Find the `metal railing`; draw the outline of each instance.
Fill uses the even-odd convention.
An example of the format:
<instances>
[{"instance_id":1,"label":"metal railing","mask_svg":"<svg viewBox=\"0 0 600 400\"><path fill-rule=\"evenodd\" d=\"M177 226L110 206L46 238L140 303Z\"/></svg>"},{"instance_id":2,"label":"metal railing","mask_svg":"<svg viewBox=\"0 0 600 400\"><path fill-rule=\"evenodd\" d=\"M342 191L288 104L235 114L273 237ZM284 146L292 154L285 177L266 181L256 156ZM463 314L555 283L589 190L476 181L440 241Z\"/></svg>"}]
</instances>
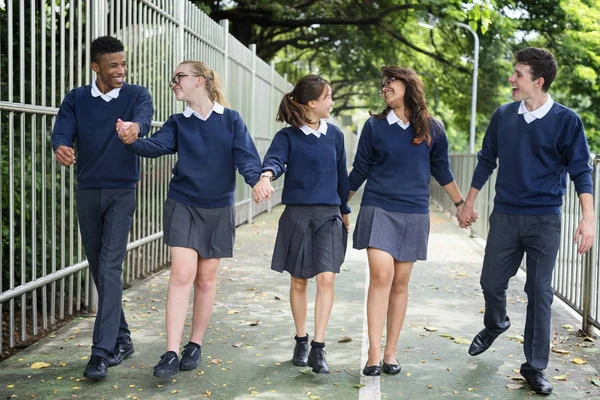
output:
<instances>
[{"instance_id":1,"label":"metal railing","mask_svg":"<svg viewBox=\"0 0 600 400\"><path fill-rule=\"evenodd\" d=\"M9 2L9 6L0 6L0 13L5 13L8 23L0 28L0 49L6 63L0 66L0 229L3 235L0 250L0 315L3 334L0 338L0 357L4 348L36 339L40 332L55 329L59 322L81 310L95 310L95 294L79 234L75 200L75 176L73 167L62 167L54 161L50 138L57 108L65 94L72 88L91 83L89 44L93 38L108 34L118 37L125 45L129 71L127 81L147 87L153 98L155 110L153 132L172 114L183 110L184 104L176 102L168 84L176 65L186 59L202 60L219 73L231 107L239 111L247 124L261 155L265 153L275 132L283 126L275 121L276 109L283 94L291 89L291 84L276 72L273 63L268 64L257 57L255 46L246 47L229 34L227 20L217 24L189 1L153 0L41 0L34 2ZM123 281L127 285L166 266L169 261L168 251L162 240L162 209L176 156L141 160L142 174L137 191L137 203L124 268ZM236 189L236 224L243 223L280 202L281 193L277 190L271 203L255 205L251 199L249 187L239 178ZM346 132L350 149L353 135Z\"/></svg>"},{"instance_id":2,"label":"metal railing","mask_svg":"<svg viewBox=\"0 0 600 400\"><path fill-rule=\"evenodd\" d=\"M561 242L553 276L554 294L582 316L582 330L591 336L594 327L600 328L600 280L599 237L598 233L600 221L599 217L600 209L600 155L592 158L594 189L594 207L596 218L596 242L590 251L583 256L577 255L577 248L574 242L574 234L581 217L581 212L578 197L573 184L569 179L561 216ZM475 207L480 214L480 218L471 227L471 232L486 239L489 228L489 216L493 209L495 193L496 172L494 172L477 197ZM450 156L452 170L462 193L466 196L470 187L471 180L477 161L476 155L454 154ZM446 210L454 212L455 208L443 189L432 180L431 189L431 198ZM524 262L521 267L526 269Z\"/></svg>"}]
</instances>

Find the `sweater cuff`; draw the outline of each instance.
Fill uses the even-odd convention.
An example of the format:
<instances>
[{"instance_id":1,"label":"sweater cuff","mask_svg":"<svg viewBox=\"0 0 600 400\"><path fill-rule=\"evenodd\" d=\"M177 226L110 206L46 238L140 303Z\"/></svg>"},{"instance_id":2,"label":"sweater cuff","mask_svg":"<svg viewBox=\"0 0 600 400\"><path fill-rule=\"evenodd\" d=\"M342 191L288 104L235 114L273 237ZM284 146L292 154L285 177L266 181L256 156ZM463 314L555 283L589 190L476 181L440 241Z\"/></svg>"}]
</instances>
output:
<instances>
[{"instance_id":1,"label":"sweater cuff","mask_svg":"<svg viewBox=\"0 0 600 400\"><path fill-rule=\"evenodd\" d=\"M344 204L340 206L340 210L341 214L349 214L351 213L351 209L347 203Z\"/></svg>"}]
</instances>

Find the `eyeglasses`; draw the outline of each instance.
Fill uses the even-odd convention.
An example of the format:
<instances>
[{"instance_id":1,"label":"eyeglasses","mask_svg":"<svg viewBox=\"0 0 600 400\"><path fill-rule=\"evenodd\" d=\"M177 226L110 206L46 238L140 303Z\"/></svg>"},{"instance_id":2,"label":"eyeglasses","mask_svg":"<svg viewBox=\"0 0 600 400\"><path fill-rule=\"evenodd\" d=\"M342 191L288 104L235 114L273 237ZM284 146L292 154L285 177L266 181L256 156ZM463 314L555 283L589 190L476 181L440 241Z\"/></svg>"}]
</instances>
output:
<instances>
[{"instance_id":1,"label":"eyeglasses","mask_svg":"<svg viewBox=\"0 0 600 400\"><path fill-rule=\"evenodd\" d=\"M389 88L396 78L392 77L390 77L383 81L381 85L381 89L377 92L381 95L383 93L383 89L388 88Z\"/></svg>"},{"instance_id":2,"label":"eyeglasses","mask_svg":"<svg viewBox=\"0 0 600 400\"><path fill-rule=\"evenodd\" d=\"M182 78L184 78L190 76L198 77L198 75L197 75L178 74L176 76L171 79L169 83L171 87L172 86L179 85L180 82Z\"/></svg>"}]
</instances>

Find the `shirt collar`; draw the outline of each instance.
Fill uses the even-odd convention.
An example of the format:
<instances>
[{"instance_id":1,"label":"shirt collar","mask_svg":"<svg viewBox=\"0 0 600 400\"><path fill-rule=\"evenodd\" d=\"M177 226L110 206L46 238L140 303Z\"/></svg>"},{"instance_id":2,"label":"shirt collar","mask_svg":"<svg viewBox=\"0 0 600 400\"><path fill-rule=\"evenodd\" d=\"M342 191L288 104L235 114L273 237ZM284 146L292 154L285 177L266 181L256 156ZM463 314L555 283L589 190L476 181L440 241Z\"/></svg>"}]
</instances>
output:
<instances>
[{"instance_id":1,"label":"shirt collar","mask_svg":"<svg viewBox=\"0 0 600 400\"><path fill-rule=\"evenodd\" d=\"M315 131L311 128L306 125L300 126L299 129L301 129L305 135L314 134L315 134L318 138L321 134L326 135L327 129L327 123L322 119L321 118L317 131Z\"/></svg>"},{"instance_id":2,"label":"shirt collar","mask_svg":"<svg viewBox=\"0 0 600 400\"><path fill-rule=\"evenodd\" d=\"M553 105L553 101L550 95L548 93L547 98L544 104L535 110L534 111L530 111L526 108L524 100L522 100L519 107L518 114L529 114L530 117L536 117L532 119L541 119L549 112Z\"/></svg>"},{"instance_id":3,"label":"shirt collar","mask_svg":"<svg viewBox=\"0 0 600 400\"><path fill-rule=\"evenodd\" d=\"M97 86L96 81L97 80L93 80L91 88L91 93L93 97L101 97L104 101L108 102L112 100L118 98L121 88L115 88L105 94L101 92Z\"/></svg>"},{"instance_id":4,"label":"shirt collar","mask_svg":"<svg viewBox=\"0 0 600 400\"><path fill-rule=\"evenodd\" d=\"M401 127L404 129L406 129L410 126L410 122L404 123L395 113L392 109L390 109L386 117L387 120L389 125L392 125L396 123Z\"/></svg>"},{"instance_id":5,"label":"shirt collar","mask_svg":"<svg viewBox=\"0 0 600 400\"><path fill-rule=\"evenodd\" d=\"M223 114L224 112L224 108L222 105L215 101L212 108L205 117L201 116L200 114L196 112L188 105L184 111L183 114L187 119L193 115L199 119L205 121L209 118L213 111L219 114Z\"/></svg>"}]
</instances>

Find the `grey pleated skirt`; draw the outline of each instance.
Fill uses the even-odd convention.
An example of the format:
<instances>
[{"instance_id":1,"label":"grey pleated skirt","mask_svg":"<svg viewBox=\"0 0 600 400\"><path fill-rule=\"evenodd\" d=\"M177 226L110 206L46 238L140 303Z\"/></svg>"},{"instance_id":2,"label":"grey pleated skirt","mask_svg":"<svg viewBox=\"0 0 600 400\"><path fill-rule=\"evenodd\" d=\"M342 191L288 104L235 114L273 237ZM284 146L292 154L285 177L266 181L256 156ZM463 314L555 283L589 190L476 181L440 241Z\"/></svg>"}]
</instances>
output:
<instances>
[{"instance_id":1,"label":"grey pleated skirt","mask_svg":"<svg viewBox=\"0 0 600 400\"><path fill-rule=\"evenodd\" d=\"M353 248L360 249L371 247L379 249L388 253L397 261L412 262L419 260L426 260L430 222L429 214L404 213L388 211L377 207L361 205L353 235Z\"/></svg>"},{"instance_id":2,"label":"grey pleated skirt","mask_svg":"<svg viewBox=\"0 0 600 400\"><path fill-rule=\"evenodd\" d=\"M227 258L232 257L235 234L235 207L231 206L219 208L200 208L186 205L169 198L164 202L163 218L164 242L171 247L182 247L195 249L202 258Z\"/></svg>"},{"instance_id":3,"label":"grey pleated skirt","mask_svg":"<svg viewBox=\"0 0 600 400\"><path fill-rule=\"evenodd\" d=\"M330 272L339 273L340 267L344 260L347 243L347 231L342 221L339 206L306 205L288 205L280 218L272 262L272 269L279 272L287 271L295 278L309 279L323 272Z\"/></svg>"}]
</instances>

